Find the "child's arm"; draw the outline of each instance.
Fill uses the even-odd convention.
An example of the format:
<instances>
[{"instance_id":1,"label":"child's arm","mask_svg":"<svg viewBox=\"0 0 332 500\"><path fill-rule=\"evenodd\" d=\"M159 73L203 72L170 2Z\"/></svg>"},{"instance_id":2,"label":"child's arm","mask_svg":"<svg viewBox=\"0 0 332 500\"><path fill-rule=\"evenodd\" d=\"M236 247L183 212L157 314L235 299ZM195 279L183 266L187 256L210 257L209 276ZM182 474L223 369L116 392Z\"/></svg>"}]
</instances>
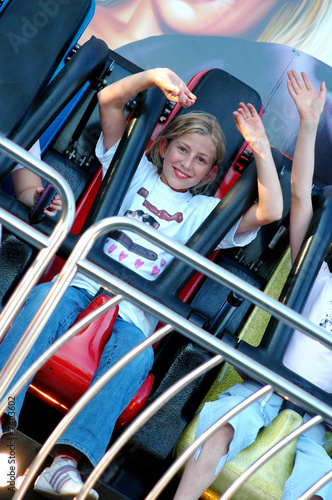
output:
<instances>
[{"instance_id":1,"label":"child's arm","mask_svg":"<svg viewBox=\"0 0 332 500\"><path fill-rule=\"evenodd\" d=\"M256 163L257 171L258 202L251 206L243 216L238 227L237 232L241 232L270 223L281 218L283 207L283 199L280 185L269 142L262 122L255 108L250 104L246 105L241 102L238 110L233 113L237 128L252 149Z\"/></svg>"},{"instance_id":2,"label":"child's arm","mask_svg":"<svg viewBox=\"0 0 332 500\"><path fill-rule=\"evenodd\" d=\"M43 190L43 188L40 177L36 174L28 169L24 167L11 172L11 178L16 198L31 208L34 203ZM49 206L45 210L45 215L54 216L57 212L57 211L62 209L62 203L59 195L56 194Z\"/></svg>"},{"instance_id":3,"label":"child's arm","mask_svg":"<svg viewBox=\"0 0 332 500\"><path fill-rule=\"evenodd\" d=\"M165 68L155 68L131 75L110 85L99 92L98 97L100 117L104 138L105 145L108 150L111 147L121 138L127 123L123 110L124 105L133 97L140 92L152 87L157 86L161 89L169 100L173 102L179 102L183 107L187 107L191 105L195 102L196 98L189 90L185 84L172 70Z\"/></svg>"},{"instance_id":4,"label":"child's arm","mask_svg":"<svg viewBox=\"0 0 332 500\"><path fill-rule=\"evenodd\" d=\"M290 242L292 263L294 261L302 243L311 220L313 213L311 195L315 156L315 143L317 130L320 117L323 110L326 96L326 91L325 82L321 82L319 95L314 88L309 79L305 73L301 73L302 78L293 70L288 73L287 87L290 95L294 101L298 111L300 119L300 123L294 155L291 176L291 198L290 221Z\"/></svg>"},{"instance_id":5,"label":"child's arm","mask_svg":"<svg viewBox=\"0 0 332 500\"><path fill-rule=\"evenodd\" d=\"M42 190L42 185L40 177L36 174L27 168L23 167L11 173L11 178L16 197L19 200L28 206L32 206L35 200L34 196L37 189Z\"/></svg>"}]
</instances>

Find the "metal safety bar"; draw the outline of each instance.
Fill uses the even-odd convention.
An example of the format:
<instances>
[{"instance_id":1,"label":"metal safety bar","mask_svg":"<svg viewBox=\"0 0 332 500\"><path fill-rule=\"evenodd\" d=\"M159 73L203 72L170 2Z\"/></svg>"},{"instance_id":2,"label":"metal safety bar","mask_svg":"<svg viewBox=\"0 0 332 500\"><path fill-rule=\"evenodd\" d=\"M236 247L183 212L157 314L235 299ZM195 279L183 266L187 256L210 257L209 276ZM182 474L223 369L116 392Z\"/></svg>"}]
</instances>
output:
<instances>
[{"instance_id":1,"label":"metal safety bar","mask_svg":"<svg viewBox=\"0 0 332 500\"><path fill-rule=\"evenodd\" d=\"M49 262L60 246L68 233L73 223L75 212L75 200L70 186L66 180L51 167L41 160L35 157L12 141L0 135L0 151L13 160L31 170L49 182L57 189L62 201L62 209L59 220L49 238L38 230L6 211L0 208L0 220L5 227L29 243L34 245L41 250L20 284L19 290L17 290L13 299L8 301L0 316L0 339L24 301L26 297L40 277L44 271Z\"/></svg>"},{"instance_id":2,"label":"metal safety bar","mask_svg":"<svg viewBox=\"0 0 332 500\"><path fill-rule=\"evenodd\" d=\"M232 418L256 401L272 392L274 390L269 384L261 388L248 397L228 412L214 424L201 434L178 458L166 472L151 491L145 500L153 500L158 497L163 490L175 475L195 451L202 446L207 439L213 435L216 431L222 427ZM83 500L84 497L79 496L78 499Z\"/></svg>"},{"instance_id":3,"label":"metal safety bar","mask_svg":"<svg viewBox=\"0 0 332 500\"><path fill-rule=\"evenodd\" d=\"M322 415L330 424L332 420L330 407L293 384L226 344L171 310L141 292L85 259L96 239L108 233L111 229L124 228L137 233L150 240L216 281L224 285L260 306L292 327L301 330L331 347L331 341L327 338L326 331L309 322L293 311L220 267L181 244L137 221L121 216L101 220L92 226L83 234L45 300L55 307L58 302L58 298L69 285L72 278L78 269L89 277L97 280L101 285L118 293L143 309L158 317L201 346L215 353L220 354L228 361L247 372L257 380L269 382L274 388L287 395L313 412ZM169 332L169 325L154 334L128 353L125 357L120 360L93 385L67 414L42 448L49 452L59 437L76 415L109 380L113 376L128 362L153 343ZM41 464L43 456L39 455L17 494L24 493L24 485ZM44 319L50 311L44 312L45 302L36 315L44 314ZM44 327L42 321L33 329L36 334ZM52 301L48 301L48 296L52 294ZM15 499L24 497L15 495Z\"/></svg>"},{"instance_id":4,"label":"metal safety bar","mask_svg":"<svg viewBox=\"0 0 332 500\"><path fill-rule=\"evenodd\" d=\"M82 396L69 411L61 421L46 441L33 461L30 466L27 474L19 489L14 496L12 500L23 500L34 477L41 465L60 437L77 415L109 381L113 377L125 366L133 359L146 349L169 333L172 328L168 325L160 329L148 338L131 350L102 375Z\"/></svg>"},{"instance_id":5,"label":"metal safety bar","mask_svg":"<svg viewBox=\"0 0 332 500\"><path fill-rule=\"evenodd\" d=\"M187 374L171 386L143 411L128 427L108 450L87 479L78 497L78 500L82 500L86 498L90 490L98 480L111 462L124 445L130 440L139 429L169 401L184 388L197 378L216 366L220 364L223 360L222 356L217 355L196 368Z\"/></svg>"},{"instance_id":6,"label":"metal safety bar","mask_svg":"<svg viewBox=\"0 0 332 500\"><path fill-rule=\"evenodd\" d=\"M331 424L332 418L330 407L312 396L308 397L306 392L278 376L249 357L237 351L222 341L212 336L200 328L141 292L97 266L84 259L90 250L97 238L104 235L112 229L125 227L146 237L188 263L193 267L260 306L292 327L300 330L319 340L331 348L332 343L325 330L305 319L300 315L229 272L181 244L175 241L137 221L122 217L115 217L101 220L92 226L83 234L63 268L45 300L37 313L39 319L32 326L33 331L39 333L48 317L55 307L77 270L98 281L101 285L114 291L163 321L169 323L186 336L203 347L215 353L221 354L230 362L260 381L271 382L276 389L292 398L298 403L304 405L309 411L320 414Z\"/></svg>"},{"instance_id":7,"label":"metal safety bar","mask_svg":"<svg viewBox=\"0 0 332 500\"><path fill-rule=\"evenodd\" d=\"M315 493L326 484L330 481L332 480L332 471L330 471L319 480L310 488L302 495L296 500L310 500Z\"/></svg>"},{"instance_id":8,"label":"metal safety bar","mask_svg":"<svg viewBox=\"0 0 332 500\"><path fill-rule=\"evenodd\" d=\"M268 461L268 460L286 446L292 441L298 438L302 434L317 425L323 422L323 418L317 415L317 416L311 418L310 420L303 424L286 436L272 447L253 464L236 479L224 493L220 496L219 500L231 500L232 496L236 493L249 477Z\"/></svg>"},{"instance_id":9,"label":"metal safety bar","mask_svg":"<svg viewBox=\"0 0 332 500\"><path fill-rule=\"evenodd\" d=\"M5 227L24 240L40 249L36 257L5 306L0 316L0 339L3 337L29 294L38 281L70 230L74 220L75 212L75 200L70 186L64 178L48 165L5 137L0 136L0 150L7 156L44 178L56 188L62 200L63 207L57 224L49 237L46 236L17 217L0 208L0 221ZM23 334L21 347L14 350L1 373L0 380L0 394L5 390L15 374L22 361L22 349L24 353L24 343L29 340Z\"/></svg>"},{"instance_id":10,"label":"metal safety bar","mask_svg":"<svg viewBox=\"0 0 332 500\"><path fill-rule=\"evenodd\" d=\"M93 246L96 238L106 234L111 230L120 229L125 229L135 232L158 246L166 250L171 254L190 265L196 270L238 294L268 312L287 325L299 330L332 349L332 338L324 328L319 327L288 307L279 302L235 275L182 244L147 226L136 220L121 216L104 219L93 225L85 234L84 239L86 243L80 242L78 246L87 245ZM105 286L122 294L122 285L117 289L115 284L123 282L111 275L111 282L106 282L104 270L87 260L82 260L77 262L79 270L92 278L102 280ZM129 295L123 289L124 295L129 300L151 314L160 317L156 314L155 303L152 307L149 303L145 304L140 296L140 292ZM167 317L164 316L162 307L158 307L162 319L167 321ZM82 258L87 255L87 251L83 251ZM191 339L197 341L196 337L192 335ZM202 344L203 348L209 345Z\"/></svg>"},{"instance_id":11,"label":"metal safety bar","mask_svg":"<svg viewBox=\"0 0 332 500\"><path fill-rule=\"evenodd\" d=\"M12 387L10 391L12 396L14 398L34 376L45 363L67 342L92 322L106 312L118 304L123 299L121 295L116 295L94 310L72 326L69 330L58 339L32 364ZM4 397L0 402L0 418L6 410L9 401Z\"/></svg>"}]
</instances>

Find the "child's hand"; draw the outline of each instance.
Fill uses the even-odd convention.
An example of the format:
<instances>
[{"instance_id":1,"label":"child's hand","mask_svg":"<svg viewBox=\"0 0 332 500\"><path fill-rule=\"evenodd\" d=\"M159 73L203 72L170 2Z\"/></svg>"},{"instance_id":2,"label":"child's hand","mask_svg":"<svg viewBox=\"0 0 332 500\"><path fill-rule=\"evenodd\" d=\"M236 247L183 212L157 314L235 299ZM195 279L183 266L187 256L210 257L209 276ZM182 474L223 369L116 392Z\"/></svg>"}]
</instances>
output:
<instances>
[{"instance_id":1,"label":"child's hand","mask_svg":"<svg viewBox=\"0 0 332 500\"><path fill-rule=\"evenodd\" d=\"M157 68L153 70L153 74L155 85L159 87L164 93L168 100L178 103L184 107L188 107L195 103L196 99L196 95L192 94L186 85L178 75L171 70L167 68Z\"/></svg>"},{"instance_id":2,"label":"child's hand","mask_svg":"<svg viewBox=\"0 0 332 500\"><path fill-rule=\"evenodd\" d=\"M62 209L62 201L59 195L57 193L53 198L49 206L44 209L45 214L51 217L53 217L56 215L57 211L61 211Z\"/></svg>"},{"instance_id":3,"label":"child's hand","mask_svg":"<svg viewBox=\"0 0 332 500\"><path fill-rule=\"evenodd\" d=\"M254 106L249 103L246 105L242 102L240 102L238 110L233 112L235 123L237 128L244 138L252 148L253 150L257 149L261 140L267 141L266 133L262 121L257 112Z\"/></svg>"},{"instance_id":4,"label":"child's hand","mask_svg":"<svg viewBox=\"0 0 332 500\"><path fill-rule=\"evenodd\" d=\"M325 82L320 83L320 90L319 95L315 90L306 74L301 72L302 79L296 72L297 71L293 70L286 73L288 76L287 84L288 90L290 95L294 101L300 116L300 120L313 120L318 121L324 107L326 95L326 89Z\"/></svg>"},{"instance_id":5,"label":"child's hand","mask_svg":"<svg viewBox=\"0 0 332 500\"><path fill-rule=\"evenodd\" d=\"M53 198L50 204L44 209L44 213L49 216L53 217L56 215L57 211L61 211L62 209L62 201L59 195L57 193ZM43 187L40 187L35 190L34 195L34 202L36 202L42 193L44 189Z\"/></svg>"},{"instance_id":6,"label":"child's hand","mask_svg":"<svg viewBox=\"0 0 332 500\"><path fill-rule=\"evenodd\" d=\"M42 187L38 187L37 189L36 187L33 198L33 203L35 203L36 202L43 191L45 189Z\"/></svg>"}]
</instances>

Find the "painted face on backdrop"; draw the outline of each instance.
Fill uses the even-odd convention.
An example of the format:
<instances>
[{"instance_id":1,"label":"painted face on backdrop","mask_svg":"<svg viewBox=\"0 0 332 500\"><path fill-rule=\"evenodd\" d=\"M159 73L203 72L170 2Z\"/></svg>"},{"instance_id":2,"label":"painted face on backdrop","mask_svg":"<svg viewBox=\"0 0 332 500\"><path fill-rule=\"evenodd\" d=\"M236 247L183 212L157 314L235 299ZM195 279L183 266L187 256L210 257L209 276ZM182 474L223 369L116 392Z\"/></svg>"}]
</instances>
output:
<instances>
[{"instance_id":1,"label":"painted face on backdrop","mask_svg":"<svg viewBox=\"0 0 332 500\"><path fill-rule=\"evenodd\" d=\"M278 0L147 0L96 0L96 10L93 18L82 38L82 42L86 41L93 35L103 39L111 49L115 49L126 44L151 36L166 34L182 34L236 37L244 33L264 18L278 2Z\"/></svg>"}]
</instances>

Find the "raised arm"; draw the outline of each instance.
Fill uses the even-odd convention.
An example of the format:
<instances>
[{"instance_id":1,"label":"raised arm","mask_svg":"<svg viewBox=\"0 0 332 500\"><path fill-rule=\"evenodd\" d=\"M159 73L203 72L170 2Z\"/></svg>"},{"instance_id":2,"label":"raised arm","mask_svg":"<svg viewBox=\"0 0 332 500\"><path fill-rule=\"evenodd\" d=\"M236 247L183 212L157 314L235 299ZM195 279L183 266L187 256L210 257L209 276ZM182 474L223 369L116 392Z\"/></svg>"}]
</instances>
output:
<instances>
[{"instance_id":1,"label":"raised arm","mask_svg":"<svg viewBox=\"0 0 332 500\"><path fill-rule=\"evenodd\" d=\"M326 96L326 91L325 82L321 82L319 95L315 90L306 74L301 72L302 79L294 70L287 73L288 75L287 87L290 95L294 101L299 114L300 120L299 128L294 155L291 176L291 199L290 222L290 242L292 263L294 261L302 243L311 220L313 214L311 194L315 159L315 144L318 125L321 114L323 110Z\"/></svg>"},{"instance_id":2,"label":"raised arm","mask_svg":"<svg viewBox=\"0 0 332 500\"><path fill-rule=\"evenodd\" d=\"M257 172L258 202L252 205L243 216L238 227L237 232L241 232L270 223L281 218L283 209L283 199L280 185L269 142L262 121L254 107L250 104L245 105L242 101L238 110L233 113L237 128L252 149L256 164Z\"/></svg>"},{"instance_id":3,"label":"raised arm","mask_svg":"<svg viewBox=\"0 0 332 500\"><path fill-rule=\"evenodd\" d=\"M98 97L100 117L104 138L105 145L108 150L112 146L121 138L127 123L123 110L124 105L133 97L140 92L152 87L157 86L161 89L170 101L180 103L183 107L187 107L191 105L195 102L196 98L189 90L183 81L171 70L167 68L155 68L131 75L110 85L99 92Z\"/></svg>"}]
</instances>

